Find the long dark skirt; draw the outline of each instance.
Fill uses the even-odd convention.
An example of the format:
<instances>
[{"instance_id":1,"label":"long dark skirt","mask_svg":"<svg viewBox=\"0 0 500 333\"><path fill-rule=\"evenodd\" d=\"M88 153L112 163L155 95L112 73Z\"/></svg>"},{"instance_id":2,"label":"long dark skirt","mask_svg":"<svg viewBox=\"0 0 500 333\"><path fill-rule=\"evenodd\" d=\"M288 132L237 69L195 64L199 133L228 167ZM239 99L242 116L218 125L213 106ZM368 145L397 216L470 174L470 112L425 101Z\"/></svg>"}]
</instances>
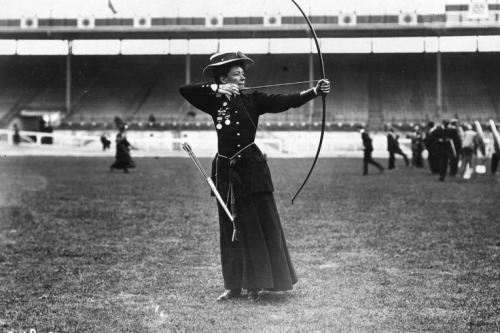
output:
<instances>
[{"instance_id":1,"label":"long dark skirt","mask_svg":"<svg viewBox=\"0 0 500 333\"><path fill-rule=\"evenodd\" d=\"M135 163L128 151L121 150L117 150L117 155L116 153L115 161L111 166L112 169L119 169L117 170L123 169L125 170L131 168L135 168Z\"/></svg>"},{"instance_id":2,"label":"long dark skirt","mask_svg":"<svg viewBox=\"0 0 500 333\"><path fill-rule=\"evenodd\" d=\"M220 240L221 248L222 270L225 289L234 289L238 288L249 289L262 289L274 291L291 290L297 281L297 277L291 261L274 198L272 192L252 194L246 197L237 199L237 220L238 239L232 243L233 226L223 209L219 205Z\"/></svg>"}]
</instances>

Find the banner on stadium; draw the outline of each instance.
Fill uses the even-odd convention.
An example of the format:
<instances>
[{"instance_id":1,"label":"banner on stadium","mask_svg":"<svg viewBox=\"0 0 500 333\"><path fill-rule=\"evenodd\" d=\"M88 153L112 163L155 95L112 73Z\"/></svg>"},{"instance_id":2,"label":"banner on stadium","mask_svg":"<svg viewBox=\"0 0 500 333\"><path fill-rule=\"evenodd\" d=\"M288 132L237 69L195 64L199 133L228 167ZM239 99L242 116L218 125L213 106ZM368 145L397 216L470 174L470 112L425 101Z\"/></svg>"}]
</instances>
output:
<instances>
[{"instance_id":1,"label":"banner on stadium","mask_svg":"<svg viewBox=\"0 0 500 333\"><path fill-rule=\"evenodd\" d=\"M482 20L489 19L489 13L488 2L484 0L472 0L469 5L468 15L468 19L477 20Z\"/></svg>"}]
</instances>

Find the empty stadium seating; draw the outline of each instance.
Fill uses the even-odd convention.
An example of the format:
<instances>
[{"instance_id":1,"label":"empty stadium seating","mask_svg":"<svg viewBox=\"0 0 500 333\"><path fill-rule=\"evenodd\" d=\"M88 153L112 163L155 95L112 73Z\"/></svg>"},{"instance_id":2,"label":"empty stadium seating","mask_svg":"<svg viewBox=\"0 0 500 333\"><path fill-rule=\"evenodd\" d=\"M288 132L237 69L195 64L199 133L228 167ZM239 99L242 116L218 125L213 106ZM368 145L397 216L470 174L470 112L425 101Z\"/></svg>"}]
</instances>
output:
<instances>
[{"instance_id":1,"label":"empty stadium seating","mask_svg":"<svg viewBox=\"0 0 500 333\"><path fill-rule=\"evenodd\" d=\"M42 110L57 109L63 109L65 100L65 81L64 58L58 57L10 57L0 57L0 120L5 117L15 114L24 109L38 109Z\"/></svg>"},{"instance_id":2,"label":"empty stadium seating","mask_svg":"<svg viewBox=\"0 0 500 333\"><path fill-rule=\"evenodd\" d=\"M324 56L326 75L332 82L332 94L327 97L327 122L334 124L339 128L342 124L371 124L379 127L388 123L399 124L422 123L442 117L462 119L466 121L496 119L500 117L500 98L498 92L500 85L500 61L494 54L476 53L450 53L442 55L443 89L443 106L440 115L436 109L436 54L359 54L355 55L329 54ZM79 126L88 124L112 126L116 116L131 124L147 124L150 115L154 115L158 124L182 123L208 125L211 121L210 117L195 109L181 98L178 92L178 87L188 81L210 81L201 74L208 60L208 55L193 55L188 58L184 55L170 56L72 56L71 61L72 74L71 85L71 113L63 120L65 125ZM62 56L2 56L0 60L0 120L24 109L59 110L64 111L66 103L66 58ZM320 77L317 55L299 54L262 54L253 56L256 65L247 72L247 86L255 86L309 80L309 66L312 58L315 80ZM321 100L317 99L296 110L280 114L268 114L260 122L266 126L298 124L313 124L319 122L322 116ZM267 88L266 93L290 93L309 88L312 84ZM186 78L186 61L190 62L190 78Z\"/></svg>"},{"instance_id":3,"label":"empty stadium seating","mask_svg":"<svg viewBox=\"0 0 500 333\"><path fill-rule=\"evenodd\" d=\"M494 68L484 68L488 64L483 64L469 55L464 54L460 55L443 57L444 88L443 99L445 117L462 119L471 121L474 120L486 121L489 119L498 117L495 108L495 99L498 94L490 95L490 91L499 90L494 88L499 86L498 75ZM477 66L483 67L482 71L478 71ZM498 71L498 65L494 63L493 64ZM489 76L487 72L492 72Z\"/></svg>"}]
</instances>

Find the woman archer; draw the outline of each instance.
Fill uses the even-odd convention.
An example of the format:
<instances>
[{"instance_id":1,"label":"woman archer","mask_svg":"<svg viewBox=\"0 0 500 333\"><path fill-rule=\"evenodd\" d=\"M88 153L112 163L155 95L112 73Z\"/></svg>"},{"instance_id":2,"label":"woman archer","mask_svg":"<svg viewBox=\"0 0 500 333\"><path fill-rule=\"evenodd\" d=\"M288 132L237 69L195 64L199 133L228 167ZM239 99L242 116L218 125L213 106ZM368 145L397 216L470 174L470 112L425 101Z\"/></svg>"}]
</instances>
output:
<instances>
[{"instance_id":1,"label":"woman archer","mask_svg":"<svg viewBox=\"0 0 500 333\"><path fill-rule=\"evenodd\" d=\"M276 291L291 290L297 279L288 250L273 193L274 189L266 158L254 142L260 116L267 113L277 113L300 107L318 96L330 93L330 84L328 80L320 80L314 88L291 94L268 94L258 91L244 93L245 81L245 71L253 65L254 61L239 51L231 53L218 53L211 56L209 65L202 71L205 76L212 77L215 82L193 83L180 87L180 94L196 108L210 115L213 119L218 139L218 151L212 163L212 178L221 196L226 199L236 222L237 240L232 242L233 226L222 207L218 204L220 232L221 260L225 291L216 301L224 301L239 297L243 289L247 289L247 298L252 301L259 301L261 290Z\"/></svg>"}]
</instances>

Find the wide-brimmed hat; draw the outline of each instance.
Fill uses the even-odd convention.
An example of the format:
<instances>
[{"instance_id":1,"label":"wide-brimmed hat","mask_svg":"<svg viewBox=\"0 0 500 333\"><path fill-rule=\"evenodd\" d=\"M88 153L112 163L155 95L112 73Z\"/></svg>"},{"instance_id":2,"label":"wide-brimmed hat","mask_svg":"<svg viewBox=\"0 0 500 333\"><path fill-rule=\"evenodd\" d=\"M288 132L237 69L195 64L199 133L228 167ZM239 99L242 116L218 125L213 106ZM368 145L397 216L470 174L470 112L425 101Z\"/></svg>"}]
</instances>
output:
<instances>
[{"instance_id":1,"label":"wide-brimmed hat","mask_svg":"<svg viewBox=\"0 0 500 333\"><path fill-rule=\"evenodd\" d=\"M224 53L216 53L210 57L210 63L203 71L204 76L212 77L212 68L229 63L233 62L242 61L244 64L244 69L247 69L253 65L254 61L246 56L246 55L239 51L238 52Z\"/></svg>"}]
</instances>

